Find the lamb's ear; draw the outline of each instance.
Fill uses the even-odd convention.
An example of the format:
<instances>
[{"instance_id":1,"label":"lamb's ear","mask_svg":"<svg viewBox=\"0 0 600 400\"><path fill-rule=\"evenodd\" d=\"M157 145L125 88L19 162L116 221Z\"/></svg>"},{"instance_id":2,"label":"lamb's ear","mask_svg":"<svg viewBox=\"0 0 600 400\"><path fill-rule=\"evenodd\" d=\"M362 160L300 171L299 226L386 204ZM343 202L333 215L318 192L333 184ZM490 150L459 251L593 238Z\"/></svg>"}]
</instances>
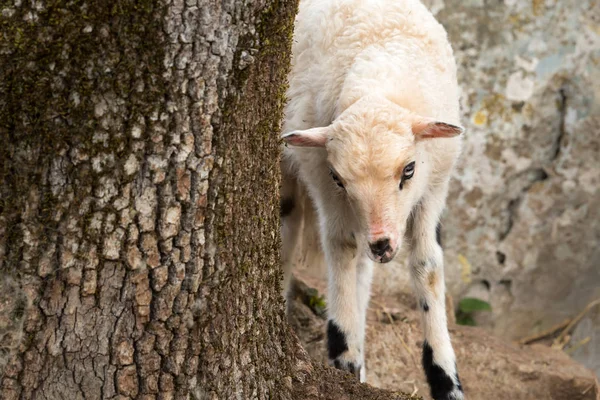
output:
<instances>
[{"instance_id":1,"label":"lamb's ear","mask_svg":"<svg viewBox=\"0 0 600 400\"><path fill-rule=\"evenodd\" d=\"M464 128L459 126L454 125L429 119L422 118L415 120L412 124L412 130L416 140L439 138L448 138L458 136L464 132Z\"/></svg>"},{"instance_id":2,"label":"lamb's ear","mask_svg":"<svg viewBox=\"0 0 600 400\"><path fill-rule=\"evenodd\" d=\"M293 131L285 134L282 137L286 144L293 146L304 147L324 147L329 137L329 127L318 127L310 129Z\"/></svg>"}]
</instances>

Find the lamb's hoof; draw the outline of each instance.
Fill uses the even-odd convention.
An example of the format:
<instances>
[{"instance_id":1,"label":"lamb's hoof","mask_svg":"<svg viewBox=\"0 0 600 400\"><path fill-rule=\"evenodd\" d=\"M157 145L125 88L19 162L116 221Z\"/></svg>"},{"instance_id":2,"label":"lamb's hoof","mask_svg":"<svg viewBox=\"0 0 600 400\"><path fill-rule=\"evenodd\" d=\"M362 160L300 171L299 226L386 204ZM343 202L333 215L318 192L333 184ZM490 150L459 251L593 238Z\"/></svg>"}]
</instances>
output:
<instances>
[{"instance_id":1,"label":"lamb's hoof","mask_svg":"<svg viewBox=\"0 0 600 400\"><path fill-rule=\"evenodd\" d=\"M423 345L423 356L422 361L426 376L430 387L431 393L434 400L463 400L464 396L460 380L456 371L454 371L449 374L439 365L434 362L433 350L426 340Z\"/></svg>"},{"instance_id":2,"label":"lamb's hoof","mask_svg":"<svg viewBox=\"0 0 600 400\"><path fill-rule=\"evenodd\" d=\"M366 379L366 371L364 366L359 364L338 359L332 361L333 366L337 369L349 372L357 378L359 382L364 383Z\"/></svg>"}]
</instances>

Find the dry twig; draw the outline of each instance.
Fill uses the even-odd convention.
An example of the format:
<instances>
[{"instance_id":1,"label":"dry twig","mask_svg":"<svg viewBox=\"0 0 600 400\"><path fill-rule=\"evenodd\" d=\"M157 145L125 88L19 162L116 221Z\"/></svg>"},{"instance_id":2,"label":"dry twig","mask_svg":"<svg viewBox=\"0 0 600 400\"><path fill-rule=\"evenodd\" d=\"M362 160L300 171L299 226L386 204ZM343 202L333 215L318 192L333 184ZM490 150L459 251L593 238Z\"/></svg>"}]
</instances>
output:
<instances>
[{"instance_id":1,"label":"dry twig","mask_svg":"<svg viewBox=\"0 0 600 400\"><path fill-rule=\"evenodd\" d=\"M572 320L569 318L558 324L540 333L536 334L521 339L517 342L522 345L529 344L540 340L550 336L554 334L558 331L565 328Z\"/></svg>"},{"instance_id":2,"label":"dry twig","mask_svg":"<svg viewBox=\"0 0 600 400\"><path fill-rule=\"evenodd\" d=\"M587 313L595 306L600 305L600 299L596 299L588 304L568 325L554 341L552 345L553 348L563 349L566 344L567 344L569 339L565 340L567 336L572 330Z\"/></svg>"},{"instance_id":3,"label":"dry twig","mask_svg":"<svg viewBox=\"0 0 600 400\"><path fill-rule=\"evenodd\" d=\"M577 349L586 344L589 342L590 342L591 338L592 337L588 336L583 339L575 344L571 347L565 350L566 353L570 355L576 351Z\"/></svg>"}]
</instances>

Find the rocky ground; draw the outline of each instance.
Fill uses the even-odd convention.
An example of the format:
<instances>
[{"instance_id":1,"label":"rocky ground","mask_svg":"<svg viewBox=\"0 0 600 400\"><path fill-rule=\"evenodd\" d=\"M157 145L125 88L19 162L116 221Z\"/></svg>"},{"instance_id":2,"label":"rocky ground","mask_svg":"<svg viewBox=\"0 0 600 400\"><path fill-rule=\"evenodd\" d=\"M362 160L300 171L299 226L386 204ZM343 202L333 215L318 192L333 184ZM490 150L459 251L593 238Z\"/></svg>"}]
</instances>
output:
<instances>
[{"instance_id":1,"label":"rocky ground","mask_svg":"<svg viewBox=\"0 0 600 400\"><path fill-rule=\"evenodd\" d=\"M469 400L600 400L600 388L593 372L574 361L563 352L541 345L526 346L513 344L498 338L482 328L459 326L452 323L450 330L458 360L461 379ZM420 363L422 338L419 322L419 317L414 300L408 296L386 297L374 295L369 312L366 352L367 382L373 386L393 390L398 390L430 398ZM308 285L300 281L296 282L293 299L290 303L291 311L290 319L293 327L310 355L317 361L326 362L323 304L319 297L324 289L323 282L310 276L303 276ZM316 296L315 287L320 294Z\"/></svg>"}]
</instances>

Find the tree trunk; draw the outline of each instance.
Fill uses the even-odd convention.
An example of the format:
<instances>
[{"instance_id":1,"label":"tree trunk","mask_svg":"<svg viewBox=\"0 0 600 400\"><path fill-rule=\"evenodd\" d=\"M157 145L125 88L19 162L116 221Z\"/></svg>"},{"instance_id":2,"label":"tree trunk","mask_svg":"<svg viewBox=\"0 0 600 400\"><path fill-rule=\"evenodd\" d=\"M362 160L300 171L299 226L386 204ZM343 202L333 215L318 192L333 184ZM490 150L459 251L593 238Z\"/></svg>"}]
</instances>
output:
<instances>
[{"instance_id":1,"label":"tree trunk","mask_svg":"<svg viewBox=\"0 0 600 400\"><path fill-rule=\"evenodd\" d=\"M312 364L287 325L280 293L278 187L280 178L278 137L296 1L149 1L59 1L3 2L0 20L0 375L0 399L196 398L201 399L299 398L402 398L357 384L340 372Z\"/></svg>"}]
</instances>

